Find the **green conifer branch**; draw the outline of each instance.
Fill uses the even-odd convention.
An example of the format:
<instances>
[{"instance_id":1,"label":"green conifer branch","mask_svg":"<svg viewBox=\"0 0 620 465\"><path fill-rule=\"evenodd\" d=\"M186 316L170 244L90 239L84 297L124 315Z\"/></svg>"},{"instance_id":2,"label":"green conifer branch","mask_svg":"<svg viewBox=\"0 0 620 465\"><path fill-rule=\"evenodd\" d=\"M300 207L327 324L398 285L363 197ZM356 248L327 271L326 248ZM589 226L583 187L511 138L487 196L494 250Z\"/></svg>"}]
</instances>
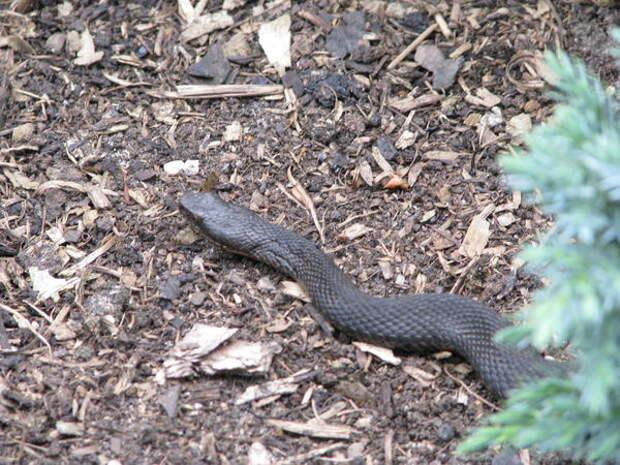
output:
<instances>
[{"instance_id":1,"label":"green conifer branch","mask_svg":"<svg viewBox=\"0 0 620 465\"><path fill-rule=\"evenodd\" d=\"M584 64L561 52L546 55L546 61L555 78L553 97L559 102L550 121L534 129L526 138L527 152L501 157L500 162L507 173L511 187L533 195L545 213L553 215L554 226L540 246L527 247L522 256L528 264L547 278L550 284L536 293L532 304L521 313L525 324L503 331L499 339L517 341L528 340L540 348L569 342L576 359L575 368L566 379L545 379L517 389L507 401L505 410L490 417L487 426L477 429L457 450L462 453L477 451L498 444L511 444L520 448L532 446L545 451L568 451L574 458L584 458L600 463L620 460L620 126L618 101L606 93L601 81L589 73ZM614 36L620 43L620 32L614 31Z\"/></svg>"}]
</instances>

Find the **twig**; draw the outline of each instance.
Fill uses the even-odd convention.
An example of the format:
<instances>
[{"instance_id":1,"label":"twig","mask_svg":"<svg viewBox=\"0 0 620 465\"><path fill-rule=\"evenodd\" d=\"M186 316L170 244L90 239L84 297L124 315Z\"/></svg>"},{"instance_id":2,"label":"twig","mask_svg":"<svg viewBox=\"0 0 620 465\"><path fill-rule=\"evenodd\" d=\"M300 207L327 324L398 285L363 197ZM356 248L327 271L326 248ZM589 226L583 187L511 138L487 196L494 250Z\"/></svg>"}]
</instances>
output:
<instances>
[{"instance_id":1,"label":"twig","mask_svg":"<svg viewBox=\"0 0 620 465\"><path fill-rule=\"evenodd\" d=\"M465 384L462 380L455 376L450 373L446 366L444 367L444 371L451 379L455 381L459 384L471 395L489 407L496 411L501 411L500 407L487 400L475 392Z\"/></svg>"},{"instance_id":2,"label":"twig","mask_svg":"<svg viewBox=\"0 0 620 465\"><path fill-rule=\"evenodd\" d=\"M283 85L248 85L226 84L220 85L180 85L176 87L176 91L158 91L146 92L150 95L161 98L212 98L235 97L249 97L275 95L282 94L284 90Z\"/></svg>"},{"instance_id":3,"label":"twig","mask_svg":"<svg viewBox=\"0 0 620 465\"><path fill-rule=\"evenodd\" d=\"M51 356L53 356L52 350L50 345L48 341L39 333L35 330L30 322L16 310L13 309L5 305L0 303L0 309L4 310L12 315L20 326L25 327L29 330L40 340L46 345Z\"/></svg>"},{"instance_id":4,"label":"twig","mask_svg":"<svg viewBox=\"0 0 620 465\"><path fill-rule=\"evenodd\" d=\"M459 292L463 285L465 279L473 267L477 264L480 259L480 255L473 257L463 270L459 276L457 280L453 286L450 291L451 294L455 294Z\"/></svg>"},{"instance_id":5,"label":"twig","mask_svg":"<svg viewBox=\"0 0 620 465\"><path fill-rule=\"evenodd\" d=\"M408 46L395 58L390 63L387 68L389 70L394 68L401 62L427 38L438 28L438 25L435 23L430 26L424 31Z\"/></svg>"}]
</instances>

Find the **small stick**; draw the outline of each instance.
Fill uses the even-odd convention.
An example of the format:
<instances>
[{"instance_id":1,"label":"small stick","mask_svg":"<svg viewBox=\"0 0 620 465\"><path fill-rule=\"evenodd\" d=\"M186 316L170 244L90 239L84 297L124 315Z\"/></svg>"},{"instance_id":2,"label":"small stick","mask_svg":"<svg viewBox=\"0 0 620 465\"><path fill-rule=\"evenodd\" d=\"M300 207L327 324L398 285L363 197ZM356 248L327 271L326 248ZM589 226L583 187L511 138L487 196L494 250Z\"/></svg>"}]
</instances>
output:
<instances>
[{"instance_id":1,"label":"small stick","mask_svg":"<svg viewBox=\"0 0 620 465\"><path fill-rule=\"evenodd\" d=\"M468 393L476 398L489 407L496 411L500 411L501 408L489 401L484 398L476 393L470 388L460 379L450 373L446 366L444 367L444 371L451 379L455 381L463 387Z\"/></svg>"},{"instance_id":2,"label":"small stick","mask_svg":"<svg viewBox=\"0 0 620 465\"><path fill-rule=\"evenodd\" d=\"M394 68L401 62L427 38L438 28L438 24L434 23L425 30L390 63L387 68L389 70Z\"/></svg>"}]
</instances>

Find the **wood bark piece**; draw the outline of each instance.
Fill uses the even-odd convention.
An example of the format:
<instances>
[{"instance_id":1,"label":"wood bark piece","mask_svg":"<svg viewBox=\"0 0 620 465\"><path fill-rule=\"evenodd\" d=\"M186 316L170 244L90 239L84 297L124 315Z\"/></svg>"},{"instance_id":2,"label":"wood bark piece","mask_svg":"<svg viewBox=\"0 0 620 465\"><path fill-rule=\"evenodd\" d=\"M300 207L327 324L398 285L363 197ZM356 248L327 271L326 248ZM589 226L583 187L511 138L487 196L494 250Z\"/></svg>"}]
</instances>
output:
<instances>
[{"instance_id":1,"label":"wood bark piece","mask_svg":"<svg viewBox=\"0 0 620 465\"><path fill-rule=\"evenodd\" d=\"M298 422L274 419L267 419L267 423L288 432L311 437L333 439L350 439L353 432L355 432L355 429L346 425L333 425L311 421L305 422Z\"/></svg>"}]
</instances>

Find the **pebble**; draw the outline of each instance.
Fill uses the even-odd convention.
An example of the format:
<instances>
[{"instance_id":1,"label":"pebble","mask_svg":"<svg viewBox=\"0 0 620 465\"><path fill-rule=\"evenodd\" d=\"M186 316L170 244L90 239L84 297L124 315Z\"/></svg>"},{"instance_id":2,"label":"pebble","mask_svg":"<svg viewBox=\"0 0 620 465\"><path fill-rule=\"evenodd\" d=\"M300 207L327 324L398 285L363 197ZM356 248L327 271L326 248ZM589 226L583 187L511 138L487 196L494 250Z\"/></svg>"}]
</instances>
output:
<instances>
[{"instance_id":1,"label":"pebble","mask_svg":"<svg viewBox=\"0 0 620 465\"><path fill-rule=\"evenodd\" d=\"M454 438L456 434L455 428L451 424L447 423L441 423L438 428L437 433L437 438L442 442L447 442Z\"/></svg>"},{"instance_id":2,"label":"pebble","mask_svg":"<svg viewBox=\"0 0 620 465\"><path fill-rule=\"evenodd\" d=\"M45 46L48 50L54 54L58 54L62 52L66 40L66 36L63 32L55 33L48 37Z\"/></svg>"}]
</instances>

